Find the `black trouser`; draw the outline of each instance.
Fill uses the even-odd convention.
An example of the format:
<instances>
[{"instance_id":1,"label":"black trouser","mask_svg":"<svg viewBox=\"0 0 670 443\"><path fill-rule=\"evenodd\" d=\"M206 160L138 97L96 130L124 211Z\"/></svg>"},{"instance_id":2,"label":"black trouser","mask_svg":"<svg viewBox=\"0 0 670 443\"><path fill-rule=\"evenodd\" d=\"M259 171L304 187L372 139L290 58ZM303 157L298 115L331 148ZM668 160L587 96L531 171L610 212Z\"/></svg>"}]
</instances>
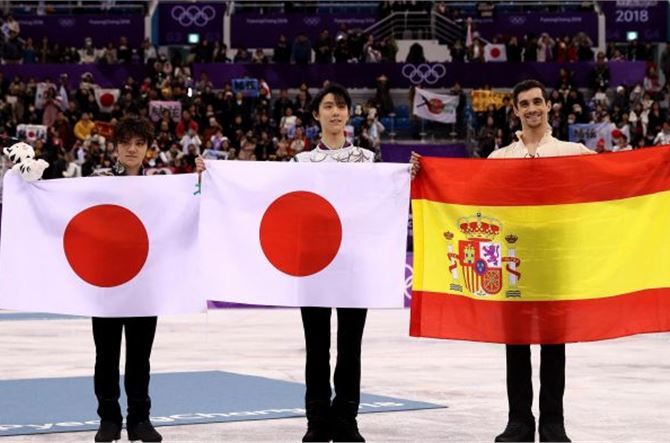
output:
<instances>
[{"instance_id":1,"label":"black trouser","mask_svg":"<svg viewBox=\"0 0 670 443\"><path fill-rule=\"evenodd\" d=\"M361 349L362 337L367 313L367 309L349 308L337 308L338 333L337 340L337 358L334 376L335 397L333 401L333 407L351 411L355 416L360 400L361 358ZM307 405L312 402L330 402L331 396L330 373L330 334L331 328L330 321L332 308L302 307L301 314L303 323L306 347L306 365L305 369L306 387L305 401Z\"/></svg>"},{"instance_id":2,"label":"black trouser","mask_svg":"<svg viewBox=\"0 0 670 443\"><path fill-rule=\"evenodd\" d=\"M565 389L565 344L541 345L540 384L540 422L563 422L563 397ZM531 358L530 345L506 345L507 373L507 390L509 405L509 421L532 421L534 418L531 410L533 398Z\"/></svg>"},{"instance_id":3,"label":"black trouser","mask_svg":"<svg viewBox=\"0 0 670 443\"><path fill-rule=\"evenodd\" d=\"M157 324L157 317L113 318L103 318L93 317L92 322L94 339L96 347L96 359L94 379L95 394L98 400L98 414L102 420L115 422L121 424L122 416L118 400L120 396L119 379L119 369L122 333L125 326L126 348L125 389L128 401L128 408L127 425L132 426L142 421L148 420L151 402L148 392L150 377L150 357Z\"/></svg>"}]
</instances>

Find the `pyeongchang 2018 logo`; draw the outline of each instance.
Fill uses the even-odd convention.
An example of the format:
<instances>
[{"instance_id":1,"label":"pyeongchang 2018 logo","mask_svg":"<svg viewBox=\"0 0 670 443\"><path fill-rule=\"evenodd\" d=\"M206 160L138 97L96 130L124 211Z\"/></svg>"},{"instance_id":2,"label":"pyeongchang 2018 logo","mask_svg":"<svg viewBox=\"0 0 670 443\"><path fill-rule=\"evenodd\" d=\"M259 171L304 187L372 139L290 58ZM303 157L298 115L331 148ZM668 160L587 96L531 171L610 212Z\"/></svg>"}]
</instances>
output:
<instances>
[{"instance_id":1,"label":"pyeongchang 2018 logo","mask_svg":"<svg viewBox=\"0 0 670 443\"><path fill-rule=\"evenodd\" d=\"M216 12L214 8L208 5L204 6L191 5L186 7L182 6L174 6L171 11L171 17L183 27L188 27L192 26L201 27L205 26L216 17Z\"/></svg>"}]
</instances>

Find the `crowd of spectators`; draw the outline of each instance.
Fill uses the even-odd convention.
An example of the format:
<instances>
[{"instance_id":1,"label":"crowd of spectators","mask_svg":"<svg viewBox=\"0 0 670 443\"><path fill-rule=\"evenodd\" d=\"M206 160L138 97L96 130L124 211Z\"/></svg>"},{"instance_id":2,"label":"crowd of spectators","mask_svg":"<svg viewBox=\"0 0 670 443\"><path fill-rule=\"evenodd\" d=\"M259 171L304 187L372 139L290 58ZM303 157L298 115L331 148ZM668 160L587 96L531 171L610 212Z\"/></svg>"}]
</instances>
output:
<instances>
[{"instance_id":1,"label":"crowd of spectators","mask_svg":"<svg viewBox=\"0 0 670 443\"><path fill-rule=\"evenodd\" d=\"M568 68L561 69L560 78L555 85L549 85L549 100L551 107L549 122L555 137L564 140L570 140L569 127L573 124L609 124L612 143L608 147L604 139L599 141L595 149L600 152L615 151L670 144L670 82L663 83L655 63L649 62L643 82L631 85L614 85L610 83L610 73L606 61L606 54L601 52L597 56L596 64L590 74L590 87L585 91L578 89L574 83L571 72ZM477 115L478 131L478 155L484 157L494 150L506 146L514 140L515 132L520 129L520 122L514 114L510 98L505 98L501 107L497 108L492 105ZM662 69L670 74L670 46L661 54ZM666 73L665 79L670 78Z\"/></svg>"},{"instance_id":2,"label":"crowd of spectators","mask_svg":"<svg viewBox=\"0 0 670 443\"><path fill-rule=\"evenodd\" d=\"M190 172L194 169L196 155L203 155L207 158L286 161L299 152L313 147L319 137L319 127L315 124L310 111L311 96L306 84L296 85L298 93L290 97L288 90L270 91L265 81L258 96L248 96L226 84L222 90L216 90L205 73L194 83L188 66L174 65L162 55L148 61L152 67L152 75L139 80L129 77L120 88L120 96L113 106L106 113L95 97L95 80L89 72L80 79L69 79L65 75L57 79L44 79L47 86L42 105L37 107L38 84L34 78L4 78L0 69L0 137L6 145L16 133L18 124L46 125L47 136L33 142L37 153L51 164L44 176L49 177L89 175L96 169L110 167L115 163L114 150L109 135L117 121L129 113L154 119L156 137L148 150L145 167L164 173ZM368 100L356 105L353 118L359 123L348 128L348 138L360 146L378 150L383 126L378 119L393 107L386 77L377 79L377 93ZM159 116L150 116L150 102L163 100L181 103L181 114L175 115L165 108Z\"/></svg>"}]
</instances>

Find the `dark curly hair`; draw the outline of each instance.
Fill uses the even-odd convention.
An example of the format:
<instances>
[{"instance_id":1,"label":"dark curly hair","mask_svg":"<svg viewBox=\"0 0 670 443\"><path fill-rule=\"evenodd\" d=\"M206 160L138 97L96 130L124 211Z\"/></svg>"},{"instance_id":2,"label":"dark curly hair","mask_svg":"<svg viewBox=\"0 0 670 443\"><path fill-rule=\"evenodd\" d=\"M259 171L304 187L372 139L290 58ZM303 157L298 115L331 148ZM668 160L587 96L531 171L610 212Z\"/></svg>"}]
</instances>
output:
<instances>
[{"instance_id":1,"label":"dark curly hair","mask_svg":"<svg viewBox=\"0 0 670 443\"><path fill-rule=\"evenodd\" d=\"M146 119L135 116L128 116L130 117L125 117L119 121L114 130L113 142L116 145L120 143L127 143L133 138L137 138L146 141L147 145L151 144L154 137L154 126Z\"/></svg>"}]
</instances>

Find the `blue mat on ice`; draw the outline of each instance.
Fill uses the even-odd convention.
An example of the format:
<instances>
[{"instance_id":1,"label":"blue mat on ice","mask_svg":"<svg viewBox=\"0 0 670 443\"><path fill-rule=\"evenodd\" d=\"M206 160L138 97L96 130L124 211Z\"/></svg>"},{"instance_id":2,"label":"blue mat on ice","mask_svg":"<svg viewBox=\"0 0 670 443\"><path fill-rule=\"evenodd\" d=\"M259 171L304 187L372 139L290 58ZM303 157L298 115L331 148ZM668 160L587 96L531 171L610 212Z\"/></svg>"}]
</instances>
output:
<instances>
[{"instance_id":1,"label":"blue mat on ice","mask_svg":"<svg viewBox=\"0 0 670 443\"><path fill-rule=\"evenodd\" d=\"M258 420L304 416L303 402L304 384L246 375L216 371L206 372L166 373L152 375L151 383L152 407L152 421L157 426L211 423L248 420ZM96 405L91 377L0 380L0 436L97 430ZM447 406L376 395L362 394L360 413L365 413L442 408ZM122 407L125 412L125 401L122 393Z\"/></svg>"}]
</instances>

